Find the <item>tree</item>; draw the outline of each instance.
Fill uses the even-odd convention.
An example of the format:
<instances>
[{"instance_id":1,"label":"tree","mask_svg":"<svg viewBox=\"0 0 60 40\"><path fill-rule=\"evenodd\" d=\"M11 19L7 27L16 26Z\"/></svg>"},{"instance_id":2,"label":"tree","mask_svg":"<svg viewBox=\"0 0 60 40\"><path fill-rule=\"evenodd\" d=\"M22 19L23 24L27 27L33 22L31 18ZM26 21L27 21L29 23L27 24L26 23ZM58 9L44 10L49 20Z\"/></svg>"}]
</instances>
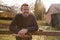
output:
<instances>
[{"instance_id":1,"label":"tree","mask_svg":"<svg viewBox=\"0 0 60 40\"><path fill-rule=\"evenodd\" d=\"M43 3L42 4L41 0L36 0L35 7L34 6L34 11L35 15L38 20L42 20L45 12L45 9Z\"/></svg>"}]
</instances>

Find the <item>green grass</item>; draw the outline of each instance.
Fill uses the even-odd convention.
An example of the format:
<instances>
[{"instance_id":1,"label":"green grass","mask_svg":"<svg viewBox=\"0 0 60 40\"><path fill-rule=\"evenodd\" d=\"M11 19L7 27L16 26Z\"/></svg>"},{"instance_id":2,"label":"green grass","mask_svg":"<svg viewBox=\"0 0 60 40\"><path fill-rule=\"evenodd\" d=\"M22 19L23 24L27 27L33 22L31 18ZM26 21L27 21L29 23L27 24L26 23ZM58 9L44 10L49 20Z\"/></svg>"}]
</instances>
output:
<instances>
[{"instance_id":1,"label":"green grass","mask_svg":"<svg viewBox=\"0 0 60 40\"><path fill-rule=\"evenodd\" d=\"M13 36L10 34L0 34L0 40L15 40L15 36Z\"/></svg>"},{"instance_id":2,"label":"green grass","mask_svg":"<svg viewBox=\"0 0 60 40\"><path fill-rule=\"evenodd\" d=\"M38 35L33 35L32 38L32 40L60 40L60 36L46 36L42 35L36 36ZM17 40L14 38L16 37L10 34L0 34L0 40Z\"/></svg>"},{"instance_id":3,"label":"green grass","mask_svg":"<svg viewBox=\"0 0 60 40\"><path fill-rule=\"evenodd\" d=\"M16 37L10 34L2 34L4 35L0 34L0 40L17 40L14 38ZM33 35L32 38L32 40L44 40L44 36L43 35L37 36L38 35Z\"/></svg>"},{"instance_id":4,"label":"green grass","mask_svg":"<svg viewBox=\"0 0 60 40\"><path fill-rule=\"evenodd\" d=\"M10 24L11 22L11 20L0 20L0 23L5 23Z\"/></svg>"}]
</instances>

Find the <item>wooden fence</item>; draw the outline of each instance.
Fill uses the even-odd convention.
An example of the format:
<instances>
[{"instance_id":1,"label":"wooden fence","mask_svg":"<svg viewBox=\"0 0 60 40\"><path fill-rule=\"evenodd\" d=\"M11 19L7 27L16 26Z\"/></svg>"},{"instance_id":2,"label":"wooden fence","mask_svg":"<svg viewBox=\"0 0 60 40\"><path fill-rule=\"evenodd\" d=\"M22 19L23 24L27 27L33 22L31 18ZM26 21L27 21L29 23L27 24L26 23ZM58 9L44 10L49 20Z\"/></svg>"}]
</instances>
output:
<instances>
[{"instance_id":1,"label":"wooden fence","mask_svg":"<svg viewBox=\"0 0 60 40\"><path fill-rule=\"evenodd\" d=\"M33 35L41 35L52 36L60 36L60 31L50 31L44 30L46 31L40 30L34 33L30 33ZM8 31L4 30L5 31L1 30L0 29L0 34L13 34L11 32L7 30ZM1 27L2 25L6 26L9 26L9 24L1 24L0 22Z\"/></svg>"}]
</instances>

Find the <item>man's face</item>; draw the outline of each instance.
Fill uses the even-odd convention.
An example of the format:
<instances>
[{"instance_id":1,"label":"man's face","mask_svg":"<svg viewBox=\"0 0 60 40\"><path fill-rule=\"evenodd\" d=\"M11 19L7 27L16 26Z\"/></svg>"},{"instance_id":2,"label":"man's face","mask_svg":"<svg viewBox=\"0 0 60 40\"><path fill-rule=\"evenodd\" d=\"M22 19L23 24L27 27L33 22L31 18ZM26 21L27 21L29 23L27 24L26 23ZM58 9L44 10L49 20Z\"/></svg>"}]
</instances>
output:
<instances>
[{"instance_id":1,"label":"man's face","mask_svg":"<svg viewBox=\"0 0 60 40\"><path fill-rule=\"evenodd\" d=\"M23 14L25 14L29 13L29 7L27 6L23 6L21 11L22 11Z\"/></svg>"}]
</instances>

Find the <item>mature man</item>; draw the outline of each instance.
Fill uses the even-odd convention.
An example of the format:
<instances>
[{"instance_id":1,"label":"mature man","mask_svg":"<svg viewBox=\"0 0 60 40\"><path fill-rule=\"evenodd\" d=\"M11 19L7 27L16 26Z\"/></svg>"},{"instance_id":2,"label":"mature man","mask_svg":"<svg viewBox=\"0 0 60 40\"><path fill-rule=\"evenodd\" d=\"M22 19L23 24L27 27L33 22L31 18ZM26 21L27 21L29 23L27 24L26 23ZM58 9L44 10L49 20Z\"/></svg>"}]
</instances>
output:
<instances>
[{"instance_id":1,"label":"mature man","mask_svg":"<svg viewBox=\"0 0 60 40\"><path fill-rule=\"evenodd\" d=\"M10 28L10 32L11 31L16 34L17 34L16 39L17 40L32 40L32 35L31 37L30 33L35 32L38 30L38 27L35 16L29 13L29 5L25 3L25 5L24 3L21 7L21 11L22 13L17 14L10 25L9 30Z\"/></svg>"}]
</instances>

